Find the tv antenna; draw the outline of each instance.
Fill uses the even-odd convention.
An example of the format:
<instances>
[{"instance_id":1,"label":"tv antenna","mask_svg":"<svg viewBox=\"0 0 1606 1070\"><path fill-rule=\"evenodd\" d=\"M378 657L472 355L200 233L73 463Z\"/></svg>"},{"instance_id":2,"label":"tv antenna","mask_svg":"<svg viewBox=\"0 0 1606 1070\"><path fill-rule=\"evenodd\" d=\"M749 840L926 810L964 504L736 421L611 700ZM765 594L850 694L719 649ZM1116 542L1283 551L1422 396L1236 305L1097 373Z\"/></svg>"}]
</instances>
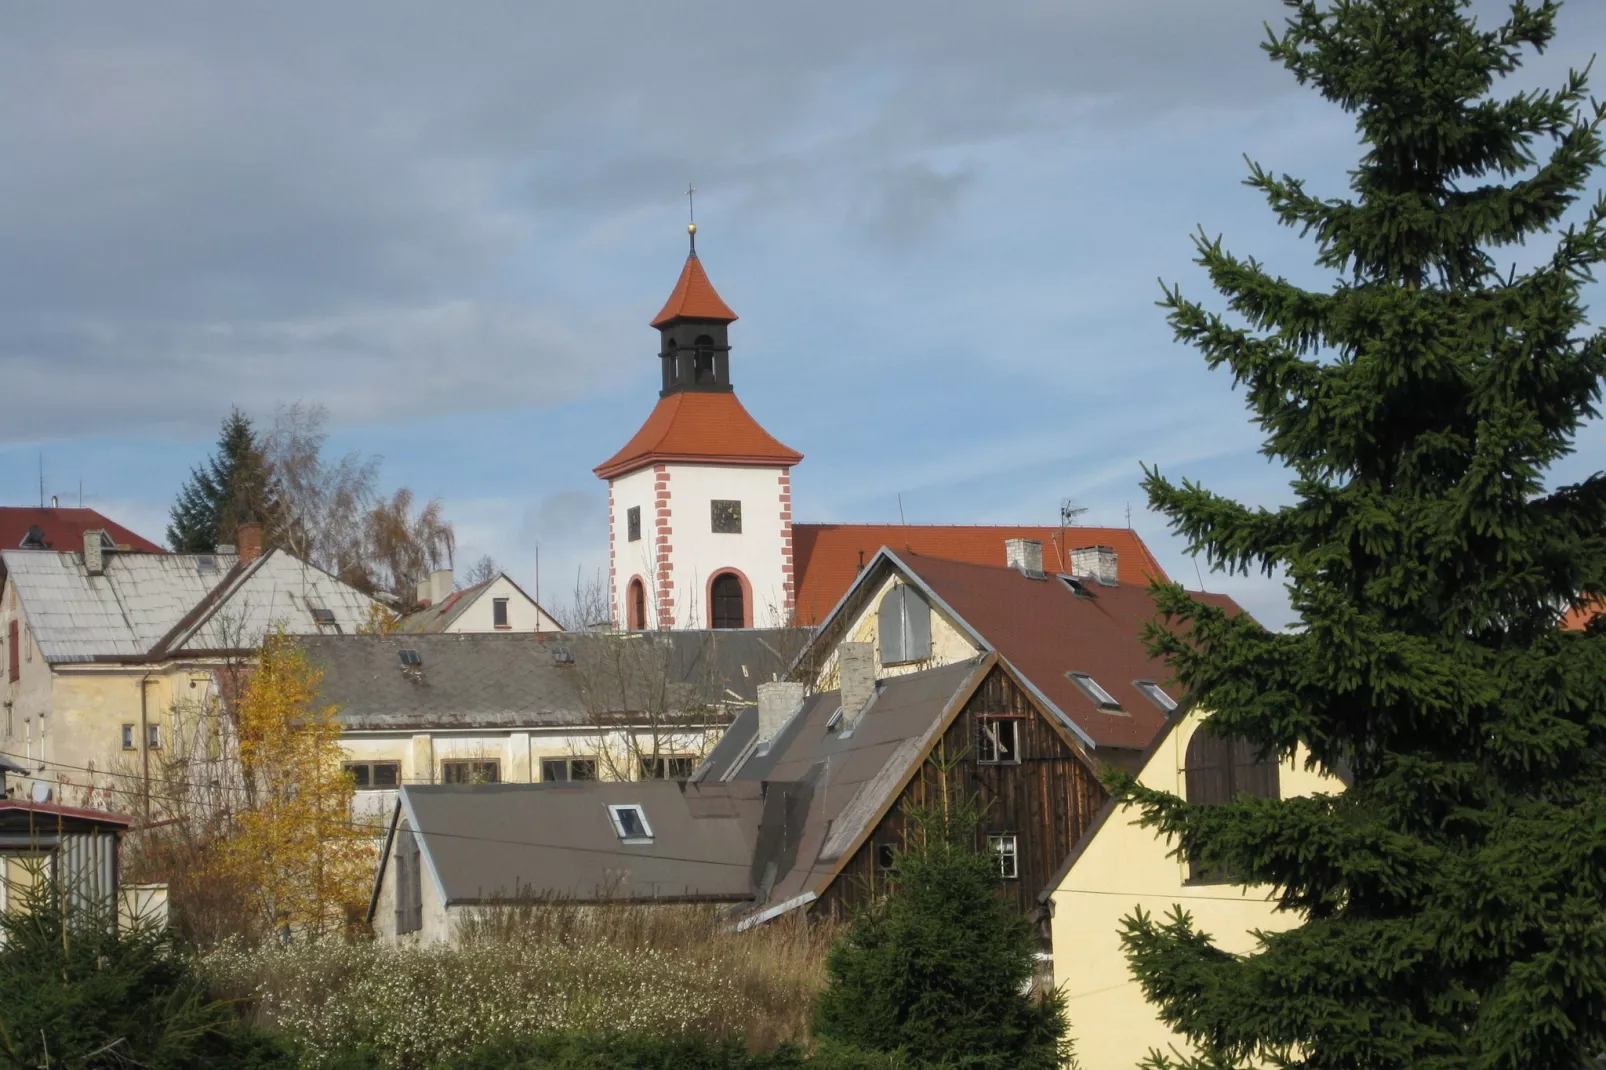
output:
<instances>
[{"instance_id":1,"label":"tv antenna","mask_svg":"<svg viewBox=\"0 0 1606 1070\"><path fill-rule=\"evenodd\" d=\"M1086 507L1077 506L1074 499L1068 498L1062 500L1060 507L1060 528L1072 526L1075 519L1089 511Z\"/></svg>"}]
</instances>

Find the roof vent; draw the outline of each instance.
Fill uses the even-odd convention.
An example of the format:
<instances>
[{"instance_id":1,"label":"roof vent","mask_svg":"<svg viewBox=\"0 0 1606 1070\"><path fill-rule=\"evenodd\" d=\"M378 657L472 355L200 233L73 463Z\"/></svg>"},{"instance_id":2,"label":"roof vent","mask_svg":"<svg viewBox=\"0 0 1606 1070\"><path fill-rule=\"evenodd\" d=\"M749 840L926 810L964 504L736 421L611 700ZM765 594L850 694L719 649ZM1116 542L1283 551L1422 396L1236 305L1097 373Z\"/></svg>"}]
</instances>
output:
<instances>
[{"instance_id":1,"label":"roof vent","mask_svg":"<svg viewBox=\"0 0 1606 1070\"><path fill-rule=\"evenodd\" d=\"M1020 538L1012 538L1005 541L1007 564L1028 578L1040 580L1046 578L1043 568L1043 555L1042 544L1040 540Z\"/></svg>"},{"instance_id":2,"label":"roof vent","mask_svg":"<svg viewBox=\"0 0 1606 1070\"><path fill-rule=\"evenodd\" d=\"M421 658L417 650L408 648L399 651L398 656L400 663L407 668L413 668L420 667L422 663Z\"/></svg>"},{"instance_id":3,"label":"roof vent","mask_svg":"<svg viewBox=\"0 0 1606 1070\"><path fill-rule=\"evenodd\" d=\"M574 657L571 651L565 647L558 647L553 650L552 654L553 662L559 665L572 665L574 662Z\"/></svg>"},{"instance_id":4,"label":"roof vent","mask_svg":"<svg viewBox=\"0 0 1606 1070\"><path fill-rule=\"evenodd\" d=\"M1080 580L1072 576L1064 575L1059 577L1070 591L1079 598L1090 599L1095 597L1092 591Z\"/></svg>"},{"instance_id":5,"label":"roof vent","mask_svg":"<svg viewBox=\"0 0 1606 1070\"><path fill-rule=\"evenodd\" d=\"M20 548L25 549L43 550L48 548L43 530L38 524L30 525L20 544Z\"/></svg>"},{"instance_id":6,"label":"roof vent","mask_svg":"<svg viewBox=\"0 0 1606 1070\"><path fill-rule=\"evenodd\" d=\"M196 556L196 568L199 573L214 573L218 571L218 565L217 558L213 555L205 554Z\"/></svg>"}]
</instances>

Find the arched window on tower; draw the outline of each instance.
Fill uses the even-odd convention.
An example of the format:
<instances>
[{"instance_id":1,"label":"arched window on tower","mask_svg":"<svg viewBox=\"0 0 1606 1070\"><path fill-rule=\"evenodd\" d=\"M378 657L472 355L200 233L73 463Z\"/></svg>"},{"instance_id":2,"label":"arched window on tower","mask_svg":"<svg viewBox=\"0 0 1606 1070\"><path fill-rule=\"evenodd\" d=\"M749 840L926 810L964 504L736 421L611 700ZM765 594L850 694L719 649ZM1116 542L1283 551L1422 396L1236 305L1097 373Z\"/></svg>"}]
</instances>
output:
<instances>
[{"instance_id":1,"label":"arched window on tower","mask_svg":"<svg viewBox=\"0 0 1606 1070\"><path fill-rule=\"evenodd\" d=\"M646 602L644 585L640 579L635 579L629 584L627 617L629 630L644 630L647 626Z\"/></svg>"},{"instance_id":2,"label":"arched window on tower","mask_svg":"<svg viewBox=\"0 0 1606 1070\"><path fill-rule=\"evenodd\" d=\"M711 384L715 382L714 343L712 337L707 335L701 335L695 339L695 367L694 382L698 384Z\"/></svg>"},{"instance_id":3,"label":"arched window on tower","mask_svg":"<svg viewBox=\"0 0 1606 1070\"><path fill-rule=\"evenodd\" d=\"M716 577L711 586L711 626L716 629L741 628L745 626L745 603L741 580L736 574L727 572Z\"/></svg>"},{"instance_id":4,"label":"arched window on tower","mask_svg":"<svg viewBox=\"0 0 1606 1070\"><path fill-rule=\"evenodd\" d=\"M1185 756L1185 793L1187 802L1196 805L1219 805L1232 802L1240 793L1267 799L1280 799L1279 765L1275 757L1261 759L1255 746L1243 740L1216 736L1203 725L1191 737ZM1189 860L1189 883L1236 883L1232 874L1207 867L1195 856Z\"/></svg>"}]
</instances>

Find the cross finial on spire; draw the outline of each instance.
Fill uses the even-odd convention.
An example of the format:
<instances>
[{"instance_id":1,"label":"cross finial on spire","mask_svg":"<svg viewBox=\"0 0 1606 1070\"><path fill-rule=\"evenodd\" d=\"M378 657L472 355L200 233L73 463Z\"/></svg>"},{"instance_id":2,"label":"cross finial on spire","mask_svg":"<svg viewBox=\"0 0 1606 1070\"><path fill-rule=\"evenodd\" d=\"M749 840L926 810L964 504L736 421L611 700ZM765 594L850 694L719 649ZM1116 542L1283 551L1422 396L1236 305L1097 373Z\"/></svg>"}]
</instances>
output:
<instances>
[{"instance_id":1,"label":"cross finial on spire","mask_svg":"<svg viewBox=\"0 0 1606 1070\"><path fill-rule=\"evenodd\" d=\"M685 194L688 199L688 231L690 242L690 255L696 256L695 237L697 230L695 221L694 198L696 187L689 181Z\"/></svg>"}]
</instances>

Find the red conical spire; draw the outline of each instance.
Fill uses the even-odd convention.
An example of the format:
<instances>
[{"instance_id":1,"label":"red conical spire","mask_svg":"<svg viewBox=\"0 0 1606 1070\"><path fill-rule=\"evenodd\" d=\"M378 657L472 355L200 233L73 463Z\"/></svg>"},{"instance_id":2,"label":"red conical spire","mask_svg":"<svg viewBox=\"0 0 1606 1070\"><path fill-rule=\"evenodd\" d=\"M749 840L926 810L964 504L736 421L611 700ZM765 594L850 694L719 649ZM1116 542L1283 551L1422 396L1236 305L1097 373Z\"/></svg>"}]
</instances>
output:
<instances>
[{"instance_id":1,"label":"red conical spire","mask_svg":"<svg viewBox=\"0 0 1606 1070\"><path fill-rule=\"evenodd\" d=\"M658 328L676 319L698 319L732 322L739 318L722 300L712 285L700 263L693 244L674 289L662 309L651 322L651 327ZM689 229L695 242L695 223Z\"/></svg>"}]
</instances>

